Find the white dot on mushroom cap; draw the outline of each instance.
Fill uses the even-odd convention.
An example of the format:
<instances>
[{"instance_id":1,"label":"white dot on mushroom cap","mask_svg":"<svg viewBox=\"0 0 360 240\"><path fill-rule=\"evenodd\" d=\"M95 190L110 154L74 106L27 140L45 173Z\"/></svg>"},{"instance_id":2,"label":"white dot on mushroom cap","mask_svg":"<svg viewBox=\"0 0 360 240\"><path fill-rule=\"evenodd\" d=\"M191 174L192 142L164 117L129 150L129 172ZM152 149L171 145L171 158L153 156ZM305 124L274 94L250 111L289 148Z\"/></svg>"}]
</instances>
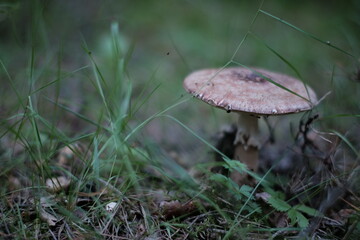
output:
<instances>
[{"instance_id":1,"label":"white dot on mushroom cap","mask_svg":"<svg viewBox=\"0 0 360 240\"><path fill-rule=\"evenodd\" d=\"M212 99L208 99L207 102L212 105L215 105L215 101Z\"/></svg>"},{"instance_id":2,"label":"white dot on mushroom cap","mask_svg":"<svg viewBox=\"0 0 360 240\"><path fill-rule=\"evenodd\" d=\"M197 98L202 99L203 98L203 94L200 94L198 93L194 96Z\"/></svg>"},{"instance_id":3,"label":"white dot on mushroom cap","mask_svg":"<svg viewBox=\"0 0 360 240\"><path fill-rule=\"evenodd\" d=\"M272 114L276 114L277 112L277 110L276 109L272 109Z\"/></svg>"}]
</instances>

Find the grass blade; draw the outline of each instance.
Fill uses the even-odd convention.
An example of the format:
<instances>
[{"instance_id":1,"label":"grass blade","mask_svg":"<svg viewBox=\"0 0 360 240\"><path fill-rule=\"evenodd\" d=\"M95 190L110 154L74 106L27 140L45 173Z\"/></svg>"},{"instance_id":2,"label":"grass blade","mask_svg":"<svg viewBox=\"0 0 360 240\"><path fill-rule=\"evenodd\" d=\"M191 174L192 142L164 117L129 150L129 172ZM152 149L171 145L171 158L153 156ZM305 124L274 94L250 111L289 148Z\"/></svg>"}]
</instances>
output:
<instances>
[{"instance_id":1,"label":"grass blade","mask_svg":"<svg viewBox=\"0 0 360 240\"><path fill-rule=\"evenodd\" d=\"M263 14L268 16L290 27L298 31L315 40L319 42L335 49L355 59L356 61L356 57L353 55L332 44L331 43L330 41L326 41L322 40L317 37L290 23L284 20L269 13L263 10L259 10L259 12L263 13Z\"/></svg>"},{"instance_id":2,"label":"grass blade","mask_svg":"<svg viewBox=\"0 0 360 240\"><path fill-rule=\"evenodd\" d=\"M282 89L287 91L305 100L306 101L311 103L312 102L308 99L289 89L278 83L277 83L273 80L265 76L259 72L256 71L245 65L235 61L232 61L236 64L250 70L263 78L269 82L277 86L278 87L282 88Z\"/></svg>"}]
</instances>

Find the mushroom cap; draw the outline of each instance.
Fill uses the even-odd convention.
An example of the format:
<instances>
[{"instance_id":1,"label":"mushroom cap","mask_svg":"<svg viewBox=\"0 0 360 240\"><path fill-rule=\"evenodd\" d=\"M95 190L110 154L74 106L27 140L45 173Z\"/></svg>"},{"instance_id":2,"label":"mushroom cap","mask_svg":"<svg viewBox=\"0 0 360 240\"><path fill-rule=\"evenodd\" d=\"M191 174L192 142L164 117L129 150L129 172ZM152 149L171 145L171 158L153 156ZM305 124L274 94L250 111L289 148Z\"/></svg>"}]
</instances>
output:
<instances>
[{"instance_id":1,"label":"mushroom cap","mask_svg":"<svg viewBox=\"0 0 360 240\"><path fill-rule=\"evenodd\" d=\"M224 109L228 111L235 111L252 113L258 115L276 115L287 114L310 110L317 101L316 93L309 87L304 85L304 83L297 79L284 74L272 72L259 68L252 68L252 70L240 67L232 67L234 68L216 69L207 69L196 71L187 76L184 82L183 86L189 93L213 106ZM282 87L275 85L272 81L282 86ZM281 88L286 87L288 90Z\"/></svg>"}]
</instances>

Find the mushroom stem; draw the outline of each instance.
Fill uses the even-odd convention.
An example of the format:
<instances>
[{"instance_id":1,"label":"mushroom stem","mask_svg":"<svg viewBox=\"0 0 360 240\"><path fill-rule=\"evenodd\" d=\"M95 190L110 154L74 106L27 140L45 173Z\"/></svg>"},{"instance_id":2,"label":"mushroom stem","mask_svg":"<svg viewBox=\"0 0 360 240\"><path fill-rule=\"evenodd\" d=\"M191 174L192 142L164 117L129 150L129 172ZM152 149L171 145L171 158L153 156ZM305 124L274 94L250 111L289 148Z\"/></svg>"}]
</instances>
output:
<instances>
[{"instance_id":1,"label":"mushroom stem","mask_svg":"<svg viewBox=\"0 0 360 240\"><path fill-rule=\"evenodd\" d=\"M248 169L256 172L258 168L258 160L259 156L258 150L260 147L259 131L258 122L258 117L245 113L239 113L237 128L237 132L236 137L234 143L235 148L234 155L234 159L238 160L247 165ZM244 179L247 178L247 174L242 174L236 171L231 173L231 179L237 183L244 183Z\"/></svg>"},{"instance_id":2,"label":"mushroom stem","mask_svg":"<svg viewBox=\"0 0 360 240\"><path fill-rule=\"evenodd\" d=\"M258 120L258 116L247 114L249 113L238 113L237 133L236 136L234 143L236 145L239 143L243 144L245 150L250 146L256 147L260 147L259 133Z\"/></svg>"}]
</instances>

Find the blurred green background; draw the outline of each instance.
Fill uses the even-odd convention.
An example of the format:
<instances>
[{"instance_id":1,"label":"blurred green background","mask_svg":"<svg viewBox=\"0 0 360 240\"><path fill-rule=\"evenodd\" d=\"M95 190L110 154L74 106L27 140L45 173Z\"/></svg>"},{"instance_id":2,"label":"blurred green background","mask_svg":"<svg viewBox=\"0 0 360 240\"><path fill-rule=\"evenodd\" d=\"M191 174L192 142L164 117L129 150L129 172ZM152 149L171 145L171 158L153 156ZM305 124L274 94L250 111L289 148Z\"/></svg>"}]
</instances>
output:
<instances>
[{"instance_id":1,"label":"blurred green background","mask_svg":"<svg viewBox=\"0 0 360 240\"><path fill-rule=\"evenodd\" d=\"M360 1L284 1L264 1L261 9L298 27L322 40L327 41L355 57L349 56L300 32L281 22L262 13L258 14L252 26L253 21L262 1L199 1L174 0L122 1L84 1L1 1L0 6L0 58L2 65L0 72L1 96L0 109L1 119L13 116L27 100L28 95L36 96L35 104L40 114L47 118L70 135L75 135L88 131L91 127L67 112L53 111L54 105L49 99L57 100L71 109L95 121L100 121L104 108L91 75L91 57L96 62L109 86L114 78L114 60L111 56L111 27L120 33L121 51L126 69L126 83L132 84L132 106L143 104L139 111L131 117L130 126L135 127L152 115L188 97L182 87L182 82L186 75L197 69L223 66L232 60L245 65L261 67L295 76L294 71L265 45L269 46L297 69L307 84L314 88L320 98L331 92L315 110L322 116L341 114L357 114L359 110L359 86L358 65L360 30ZM177 124L165 118L158 118L149 123L139 136L162 145L166 149L180 153L187 152L190 156L180 157L184 160L204 158L207 149L200 147L201 143ZM216 110L195 99L191 99L167 112L206 139L210 139L223 124L234 122L236 117L221 110ZM321 130L336 129L344 133L360 122L353 118L329 119L320 120ZM287 133L290 120L296 125L301 115L285 120L283 131ZM236 52L237 47L247 32L251 33ZM112 97L109 90L107 97Z\"/></svg>"}]
</instances>

